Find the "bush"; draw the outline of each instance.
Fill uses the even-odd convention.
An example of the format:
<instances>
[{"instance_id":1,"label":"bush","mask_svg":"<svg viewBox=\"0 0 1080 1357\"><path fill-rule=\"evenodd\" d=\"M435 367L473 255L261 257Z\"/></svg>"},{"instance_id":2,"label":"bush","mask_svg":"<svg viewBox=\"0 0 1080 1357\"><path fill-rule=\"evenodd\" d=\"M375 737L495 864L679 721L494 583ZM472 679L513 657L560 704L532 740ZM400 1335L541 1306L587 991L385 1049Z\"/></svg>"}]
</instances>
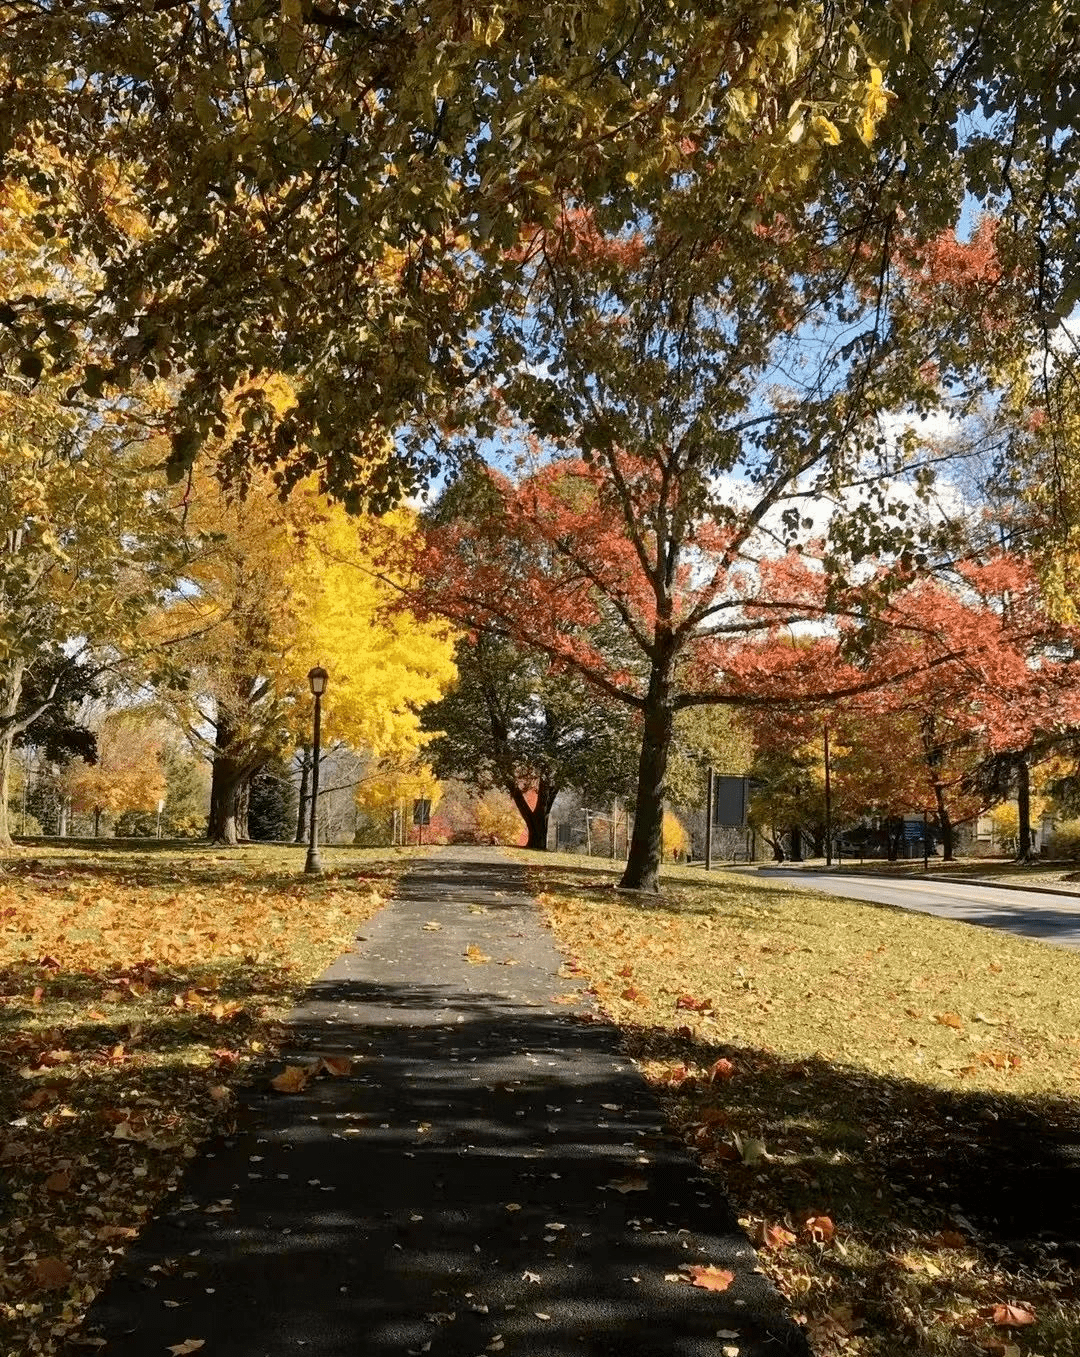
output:
<instances>
[{"instance_id":1,"label":"bush","mask_svg":"<svg viewBox=\"0 0 1080 1357\"><path fill-rule=\"evenodd\" d=\"M1047 843L1047 855L1051 858L1074 860L1080 859L1080 818L1061 822L1056 826Z\"/></svg>"}]
</instances>

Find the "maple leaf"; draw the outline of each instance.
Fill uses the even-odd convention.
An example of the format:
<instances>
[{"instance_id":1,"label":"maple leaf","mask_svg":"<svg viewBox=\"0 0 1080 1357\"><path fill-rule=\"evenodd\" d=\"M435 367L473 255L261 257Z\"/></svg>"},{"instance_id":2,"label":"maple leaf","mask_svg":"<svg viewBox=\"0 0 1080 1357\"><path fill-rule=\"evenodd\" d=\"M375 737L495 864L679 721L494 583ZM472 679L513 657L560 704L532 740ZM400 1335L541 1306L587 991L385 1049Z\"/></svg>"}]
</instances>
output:
<instances>
[{"instance_id":1,"label":"maple leaf","mask_svg":"<svg viewBox=\"0 0 1080 1357\"><path fill-rule=\"evenodd\" d=\"M302 1092L311 1078L311 1070L305 1066L286 1065L285 1070L271 1079L270 1084L276 1091L287 1094L296 1094Z\"/></svg>"},{"instance_id":2,"label":"maple leaf","mask_svg":"<svg viewBox=\"0 0 1080 1357\"><path fill-rule=\"evenodd\" d=\"M727 1290L735 1279L734 1274L730 1271L714 1265L691 1265L687 1270L692 1282L693 1286L713 1292L722 1292Z\"/></svg>"}]
</instances>

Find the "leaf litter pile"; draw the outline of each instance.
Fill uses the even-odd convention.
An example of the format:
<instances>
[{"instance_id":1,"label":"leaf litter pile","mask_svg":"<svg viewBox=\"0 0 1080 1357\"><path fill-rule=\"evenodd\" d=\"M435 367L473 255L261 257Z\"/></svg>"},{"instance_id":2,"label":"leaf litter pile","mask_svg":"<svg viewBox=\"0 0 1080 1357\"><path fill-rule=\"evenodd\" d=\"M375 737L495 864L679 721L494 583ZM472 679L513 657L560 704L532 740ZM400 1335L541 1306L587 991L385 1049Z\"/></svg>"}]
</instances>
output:
<instances>
[{"instance_id":1,"label":"leaf litter pile","mask_svg":"<svg viewBox=\"0 0 1080 1357\"><path fill-rule=\"evenodd\" d=\"M629 1050L665 1099L670 1120L721 1180L770 1273L807 1329L817 1357L1069 1357L1080 1354L1080 955L999 932L728 874L670 873L658 899L617 894L601 872L552 867L535 870L534 883L557 938L587 975L604 1011L624 1029Z\"/></svg>"},{"instance_id":2,"label":"leaf litter pile","mask_svg":"<svg viewBox=\"0 0 1080 1357\"><path fill-rule=\"evenodd\" d=\"M73 1333L115 1261L178 1178L200 1140L231 1123L234 1087L276 1056L278 1022L307 983L348 946L357 925L380 908L398 867L390 857L360 850L332 853L325 876L306 879L300 871L302 850L264 847L217 852L204 848L149 852L37 849L34 858L11 859L0 881L0 1216L0 1352L26 1354L56 1352Z\"/></svg>"}]
</instances>

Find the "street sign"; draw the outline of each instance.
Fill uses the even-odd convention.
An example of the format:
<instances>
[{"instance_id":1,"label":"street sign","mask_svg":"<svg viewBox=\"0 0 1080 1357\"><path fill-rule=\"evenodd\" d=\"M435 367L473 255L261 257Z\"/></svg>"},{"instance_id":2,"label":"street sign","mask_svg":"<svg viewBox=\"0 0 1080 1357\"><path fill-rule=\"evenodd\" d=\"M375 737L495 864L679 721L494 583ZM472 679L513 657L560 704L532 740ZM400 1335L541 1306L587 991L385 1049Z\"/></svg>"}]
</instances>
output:
<instances>
[{"instance_id":1,"label":"street sign","mask_svg":"<svg viewBox=\"0 0 1080 1357\"><path fill-rule=\"evenodd\" d=\"M430 826L431 803L430 799L422 798L414 799L413 812L413 823L417 826Z\"/></svg>"}]
</instances>

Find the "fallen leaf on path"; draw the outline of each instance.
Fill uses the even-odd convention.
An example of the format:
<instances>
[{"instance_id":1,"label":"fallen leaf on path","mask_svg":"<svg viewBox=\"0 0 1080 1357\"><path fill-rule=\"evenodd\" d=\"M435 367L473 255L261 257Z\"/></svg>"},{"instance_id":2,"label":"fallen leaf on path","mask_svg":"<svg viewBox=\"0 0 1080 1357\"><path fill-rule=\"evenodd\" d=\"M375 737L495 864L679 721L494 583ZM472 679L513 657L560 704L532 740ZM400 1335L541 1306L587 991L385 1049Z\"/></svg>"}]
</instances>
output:
<instances>
[{"instance_id":1,"label":"fallen leaf on path","mask_svg":"<svg viewBox=\"0 0 1080 1357\"><path fill-rule=\"evenodd\" d=\"M422 931L440 931L442 927L440 923L432 921L422 924Z\"/></svg>"},{"instance_id":2,"label":"fallen leaf on path","mask_svg":"<svg viewBox=\"0 0 1080 1357\"><path fill-rule=\"evenodd\" d=\"M174 1357L186 1357L186 1355L196 1352L204 1346L206 1340L200 1339L193 1339L189 1338L178 1344L169 1346L167 1349Z\"/></svg>"},{"instance_id":3,"label":"fallen leaf on path","mask_svg":"<svg viewBox=\"0 0 1080 1357\"><path fill-rule=\"evenodd\" d=\"M276 1091L287 1094L296 1094L303 1091L310 1079L310 1070L304 1066L286 1065L285 1070L270 1080L270 1084Z\"/></svg>"},{"instance_id":4,"label":"fallen leaf on path","mask_svg":"<svg viewBox=\"0 0 1080 1357\"><path fill-rule=\"evenodd\" d=\"M648 1180L639 1176L633 1176L611 1181L605 1186L623 1194L648 1190Z\"/></svg>"},{"instance_id":5,"label":"fallen leaf on path","mask_svg":"<svg viewBox=\"0 0 1080 1357\"><path fill-rule=\"evenodd\" d=\"M720 1268L715 1265L692 1265L688 1269L692 1284L696 1287L714 1292L721 1292L726 1291L734 1280L734 1275L731 1271Z\"/></svg>"},{"instance_id":6,"label":"fallen leaf on path","mask_svg":"<svg viewBox=\"0 0 1080 1357\"><path fill-rule=\"evenodd\" d=\"M470 944L466 949L464 955L469 962L475 964L483 964L491 961L491 957L483 952L476 944Z\"/></svg>"},{"instance_id":7,"label":"fallen leaf on path","mask_svg":"<svg viewBox=\"0 0 1080 1357\"><path fill-rule=\"evenodd\" d=\"M353 1063L351 1059L346 1057L323 1057L320 1061L319 1069L334 1077L343 1077L351 1073Z\"/></svg>"},{"instance_id":8,"label":"fallen leaf on path","mask_svg":"<svg viewBox=\"0 0 1080 1357\"><path fill-rule=\"evenodd\" d=\"M536 1284L540 1284L540 1275L534 1272L528 1271L524 1271L522 1275L522 1280L528 1283Z\"/></svg>"}]
</instances>

